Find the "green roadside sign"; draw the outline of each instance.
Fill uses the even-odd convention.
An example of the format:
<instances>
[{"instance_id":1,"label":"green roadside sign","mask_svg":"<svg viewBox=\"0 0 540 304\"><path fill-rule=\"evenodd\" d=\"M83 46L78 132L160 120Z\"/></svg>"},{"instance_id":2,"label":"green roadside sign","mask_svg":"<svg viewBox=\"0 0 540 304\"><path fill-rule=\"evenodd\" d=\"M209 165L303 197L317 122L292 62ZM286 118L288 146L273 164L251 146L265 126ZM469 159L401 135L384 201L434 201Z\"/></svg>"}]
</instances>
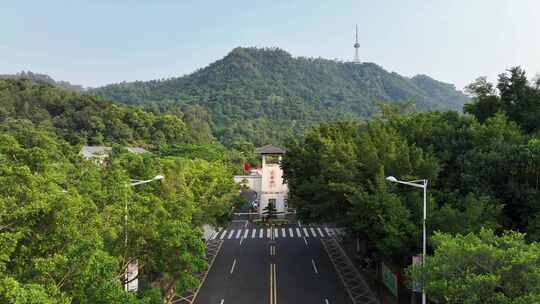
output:
<instances>
[{"instance_id":1,"label":"green roadside sign","mask_svg":"<svg viewBox=\"0 0 540 304\"><path fill-rule=\"evenodd\" d=\"M398 289L397 278L395 274L383 263L382 264L382 279L383 283L388 289L392 294L393 296L397 297L398 295Z\"/></svg>"}]
</instances>

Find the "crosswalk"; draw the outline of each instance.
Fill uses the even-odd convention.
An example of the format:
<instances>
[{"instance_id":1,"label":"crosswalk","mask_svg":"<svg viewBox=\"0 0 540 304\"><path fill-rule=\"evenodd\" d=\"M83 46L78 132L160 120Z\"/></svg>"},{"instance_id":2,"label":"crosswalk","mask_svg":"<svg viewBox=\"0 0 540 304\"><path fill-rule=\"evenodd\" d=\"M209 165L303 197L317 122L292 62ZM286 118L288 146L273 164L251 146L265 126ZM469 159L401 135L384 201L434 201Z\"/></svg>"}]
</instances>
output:
<instances>
[{"instance_id":1,"label":"crosswalk","mask_svg":"<svg viewBox=\"0 0 540 304\"><path fill-rule=\"evenodd\" d=\"M271 238L273 232L274 238L314 238L331 237L345 235L345 228L319 227L307 227L297 227L275 228L264 228L231 229L223 229L215 233L210 239L219 239L223 240L234 239L258 239Z\"/></svg>"}]
</instances>

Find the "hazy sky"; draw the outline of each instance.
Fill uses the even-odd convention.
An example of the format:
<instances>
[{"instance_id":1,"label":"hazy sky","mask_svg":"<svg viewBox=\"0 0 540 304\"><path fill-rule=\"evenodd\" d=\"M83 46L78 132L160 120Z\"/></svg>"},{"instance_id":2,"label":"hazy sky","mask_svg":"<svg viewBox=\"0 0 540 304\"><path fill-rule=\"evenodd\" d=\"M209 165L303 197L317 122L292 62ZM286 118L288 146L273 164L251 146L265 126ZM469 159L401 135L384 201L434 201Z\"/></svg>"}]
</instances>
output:
<instances>
[{"instance_id":1,"label":"hazy sky","mask_svg":"<svg viewBox=\"0 0 540 304\"><path fill-rule=\"evenodd\" d=\"M442 81L453 83L461 88L479 76L487 76L493 81L499 73L512 66L521 65L531 77L540 72L540 0L408 0L286 1L274 0L270 1L106 0L48 0L2 1L0 3L0 73L13 73L25 70L49 74L54 78L88 86L97 86L120 81L145 80L184 75L223 57L233 48L239 46L280 47L295 56L334 58L349 60L353 57L354 27L358 23L361 60L374 62L389 70L408 76L423 73Z\"/></svg>"}]
</instances>

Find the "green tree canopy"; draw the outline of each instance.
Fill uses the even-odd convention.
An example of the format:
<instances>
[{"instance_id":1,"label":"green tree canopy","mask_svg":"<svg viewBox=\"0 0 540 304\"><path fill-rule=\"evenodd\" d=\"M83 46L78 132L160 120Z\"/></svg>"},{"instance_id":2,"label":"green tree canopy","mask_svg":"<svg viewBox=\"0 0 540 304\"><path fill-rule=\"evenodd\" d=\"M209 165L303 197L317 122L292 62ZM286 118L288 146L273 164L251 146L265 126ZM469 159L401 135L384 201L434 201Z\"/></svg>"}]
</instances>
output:
<instances>
[{"instance_id":1,"label":"green tree canopy","mask_svg":"<svg viewBox=\"0 0 540 304\"><path fill-rule=\"evenodd\" d=\"M497 304L502 303L515 304L536 303L540 301L540 243L527 243L524 234L509 231L500 236L495 235L492 230L482 229L478 234L454 235L442 233L437 233L433 236L434 254L426 259L425 267L421 265L409 268L409 275L412 281L425 282L425 288L429 298L438 303L460 304L487 303Z\"/></svg>"}]
</instances>

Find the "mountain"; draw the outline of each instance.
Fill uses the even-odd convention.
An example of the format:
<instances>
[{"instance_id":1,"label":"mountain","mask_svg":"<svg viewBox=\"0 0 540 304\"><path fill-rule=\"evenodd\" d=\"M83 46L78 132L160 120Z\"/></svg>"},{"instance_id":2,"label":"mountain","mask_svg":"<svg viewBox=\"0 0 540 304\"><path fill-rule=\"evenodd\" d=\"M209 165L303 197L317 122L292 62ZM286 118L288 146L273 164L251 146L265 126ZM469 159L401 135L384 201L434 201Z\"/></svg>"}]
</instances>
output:
<instances>
[{"instance_id":1,"label":"mountain","mask_svg":"<svg viewBox=\"0 0 540 304\"><path fill-rule=\"evenodd\" d=\"M213 139L208 128L207 132L190 112L176 114L172 113L166 114L130 106L120 105L89 94L69 91L51 84L41 84L28 79L0 79L0 131L35 127L41 130L46 130L56 134L63 139L72 144L110 145L115 144L134 145L152 148L166 144L171 145L177 144L210 143Z\"/></svg>"},{"instance_id":2,"label":"mountain","mask_svg":"<svg viewBox=\"0 0 540 304\"><path fill-rule=\"evenodd\" d=\"M30 71L23 71L16 74L0 74L0 79L27 79L32 81L38 84L48 84L65 89L65 90L77 92L81 92L85 90L83 86L71 84L70 82L64 81L57 81L48 75L44 74L34 73Z\"/></svg>"},{"instance_id":3,"label":"mountain","mask_svg":"<svg viewBox=\"0 0 540 304\"><path fill-rule=\"evenodd\" d=\"M409 78L392 73L373 63L358 64L318 58L293 57L285 51L277 48L236 48L225 57L189 75L181 77L143 82L139 81L114 84L91 90L92 93L115 101L130 104L161 104L179 106L198 106L208 112L214 135L224 143L229 143L240 138L259 144L270 142L282 142L287 135L300 133L307 127L319 122L355 118L370 118L377 110L376 101L391 102L414 101L418 110L461 110L468 98L451 84L440 82L424 75Z\"/></svg>"}]
</instances>

